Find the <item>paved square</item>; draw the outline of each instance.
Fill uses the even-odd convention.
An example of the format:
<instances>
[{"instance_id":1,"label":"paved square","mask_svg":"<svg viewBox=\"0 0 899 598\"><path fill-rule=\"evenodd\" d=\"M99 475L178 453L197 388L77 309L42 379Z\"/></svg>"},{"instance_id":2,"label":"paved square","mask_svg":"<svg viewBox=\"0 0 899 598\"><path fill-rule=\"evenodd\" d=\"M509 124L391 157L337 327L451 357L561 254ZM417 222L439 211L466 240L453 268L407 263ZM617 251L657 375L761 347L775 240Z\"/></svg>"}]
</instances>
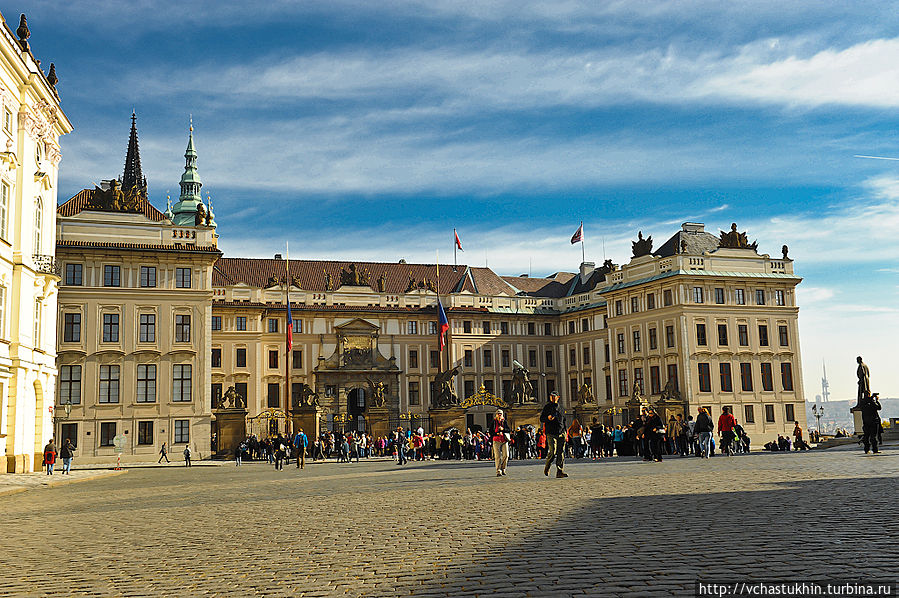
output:
<instances>
[{"instance_id":1,"label":"paved square","mask_svg":"<svg viewBox=\"0 0 899 598\"><path fill-rule=\"evenodd\" d=\"M301 472L292 466L279 473L262 464L198 468L135 469L121 476L0 497L6 520L0 553L5 573L0 595L333 596L631 596L692 595L697 577L719 580L896 579L899 551L896 503L899 449L889 446L881 456L867 458L856 451L839 450L797 454L764 454L707 460L673 458L657 464L626 460L569 463L570 479L545 478L536 462L513 462L507 478L495 478L491 463L430 462L401 468L389 462L313 465Z\"/></svg>"}]
</instances>

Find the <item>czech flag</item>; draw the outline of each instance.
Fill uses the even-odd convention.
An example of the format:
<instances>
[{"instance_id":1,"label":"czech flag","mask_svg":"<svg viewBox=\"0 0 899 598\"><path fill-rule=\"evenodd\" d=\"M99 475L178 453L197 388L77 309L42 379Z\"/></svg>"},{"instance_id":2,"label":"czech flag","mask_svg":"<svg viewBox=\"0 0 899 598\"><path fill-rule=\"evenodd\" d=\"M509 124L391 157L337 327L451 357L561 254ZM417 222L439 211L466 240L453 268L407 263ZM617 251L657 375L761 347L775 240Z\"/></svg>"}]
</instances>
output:
<instances>
[{"instance_id":1,"label":"czech flag","mask_svg":"<svg viewBox=\"0 0 899 598\"><path fill-rule=\"evenodd\" d=\"M286 330L287 338L287 351L290 352L292 348L293 324L289 298L287 304L287 332Z\"/></svg>"},{"instance_id":2,"label":"czech flag","mask_svg":"<svg viewBox=\"0 0 899 598\"><path fill-rule=\"evenodd\" d=\"M575 244L578 242L582 242L584 238L583 233L583 222L581 222L580 226L571 238L571 244Z\"/></svg>"},{"instance_id":3,"label":"czech flag","mask_svg":"<svg viewBox=\"0 0 899 598\"><path fill-rule=\"evenodd\" d=\"M438 340L439 350L442 351L446 344L445 334L449 328L448 320L442 304L438 297Z\"/></svg>"},{"instance_id":4,"label":"czech flag","mask_svg":"<svg viewBox=\"0 0 899 598\"><path fill-rule=\"evenodd\" d=\"M454 228L455 245L457 249L464 252L460 239L457 233Z\"/></svg>"}]
</instances>

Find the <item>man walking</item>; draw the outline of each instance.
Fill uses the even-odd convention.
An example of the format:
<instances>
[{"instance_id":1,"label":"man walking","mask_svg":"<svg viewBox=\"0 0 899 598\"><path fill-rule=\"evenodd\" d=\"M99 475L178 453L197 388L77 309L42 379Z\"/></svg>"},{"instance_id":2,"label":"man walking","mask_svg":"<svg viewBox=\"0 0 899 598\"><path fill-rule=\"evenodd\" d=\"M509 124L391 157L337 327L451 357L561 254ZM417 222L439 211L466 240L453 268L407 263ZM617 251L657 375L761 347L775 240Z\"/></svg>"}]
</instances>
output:
<instances>
[{"instance_id":1,"label":"man walking","mask_svg":"<svg viewBox=\"0 0 899 598\"><path fill-rule=\"evenodd\" d=\"M70 474L72 459L74 455L75 447L70 438L66 438L60 451L60 456L62 459L64 468L62 474Z\"/></svg>"},{"instance_id":2,"label":"man walking","mask_svg":"<svg viewBox=\"0 0 899 598\"><path fill-rule=\"evenodd\" d=\"M734 430L736 426L736 421L734 417L730 412L730 409L727 405L722 408L722 414L719 418L718 423L718 430L722 443L722 450L728 457L732 455L733 449L732 445L735 437Z\"/></svg>"},{"instance_id":3,"label":"man walking","mask_svg":"<svg viewBox=\"0 0 899 598\"><path fill-rule=\"evenodd\" d=\"M540 420L544 427L547 439L547 457L544 468L544 475L548 476L551 465L555 460L557 471L556 478L565 478L569 476L564 471L564 454L566 438L566 428L563 416L558 408L559 394L554 392L549 395L549 401L544 407L541 413Z\"/></svg>"},{"instance_id":4,"label":"man walking","mask_svg":"<svg viewBox=\"0 0 899 598\"><path fill-rule=\"evenodd\" d=\"M170 463L169 458L168 460L167 453L168 451L166 442L163 442L162 446L159 453L160 457L157 463L161 463L162 460L165 459L167 463Z\"/></svg>"},{"instance_id":5,"label":"man walking","mask_svg":"<svg viewBox=\"0 0 899 598\"><path fill-rule=\"evenodd\" d=\"M298 452L297 459L297 468L304 469L305 465L305 456L308 444L308 439L302 428L300 428L294 438L293 444Z\"/></svg>"}]
</instances>

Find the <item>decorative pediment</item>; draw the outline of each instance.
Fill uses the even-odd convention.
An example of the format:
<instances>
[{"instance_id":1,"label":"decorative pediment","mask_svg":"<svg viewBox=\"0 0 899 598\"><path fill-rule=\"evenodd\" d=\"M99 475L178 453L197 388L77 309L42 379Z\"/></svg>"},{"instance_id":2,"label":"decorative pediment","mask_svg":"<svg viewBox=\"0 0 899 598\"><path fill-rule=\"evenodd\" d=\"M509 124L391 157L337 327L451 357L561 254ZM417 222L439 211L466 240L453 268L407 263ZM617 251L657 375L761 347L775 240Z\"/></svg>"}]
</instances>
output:
<instances>
[{"instance_id":1,"label":"decorative pediment","mask_svg":"<svg viewBox=\"0 0 899 598\"><path fill-rule=\"evenodd\" d=\"M356 318L345 323L333 326L341 333L345 334L364 332L368 333L373 332L378 332L380 327L361 318Z\"/></svg>"},{"instance_id":2,"label":"decorative pediment","mask_svg":"<svg viewBox=\"0 0 899 598\"><path fill-rule=\"evenodd\" d=\"M507 408L508 404L500 398L488 392L483 385L482 385L477 393L463 400L459 405L460 408L465 409L475 406L494 406L502 408Z\"/></svg>"}]
</instances>

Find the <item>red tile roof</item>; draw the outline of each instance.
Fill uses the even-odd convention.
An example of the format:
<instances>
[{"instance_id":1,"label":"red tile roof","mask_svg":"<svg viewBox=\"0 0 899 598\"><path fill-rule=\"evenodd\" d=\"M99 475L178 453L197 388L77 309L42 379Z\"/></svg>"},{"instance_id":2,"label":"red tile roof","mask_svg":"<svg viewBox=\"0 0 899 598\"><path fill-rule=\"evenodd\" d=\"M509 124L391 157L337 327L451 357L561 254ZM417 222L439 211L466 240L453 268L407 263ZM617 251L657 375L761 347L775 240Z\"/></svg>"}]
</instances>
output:
<instances>
[{"instance_id":1,"label":"red tile roof","mask_svg":"<svg viewBox=\"0 0 899 598\"><path fill-rule=\"evenodd\" d=\"M98 210L92 206L92 199L96 189L83 189L57 208L58 215L63 216L73 216L85 210L92 211L108 211L106 210ZM146 216L149 220L159 222L167 219L161 212L151 205L146 198L139 197L137 201L137 206L138 212Z\"/></svg>"}]
</instances>

